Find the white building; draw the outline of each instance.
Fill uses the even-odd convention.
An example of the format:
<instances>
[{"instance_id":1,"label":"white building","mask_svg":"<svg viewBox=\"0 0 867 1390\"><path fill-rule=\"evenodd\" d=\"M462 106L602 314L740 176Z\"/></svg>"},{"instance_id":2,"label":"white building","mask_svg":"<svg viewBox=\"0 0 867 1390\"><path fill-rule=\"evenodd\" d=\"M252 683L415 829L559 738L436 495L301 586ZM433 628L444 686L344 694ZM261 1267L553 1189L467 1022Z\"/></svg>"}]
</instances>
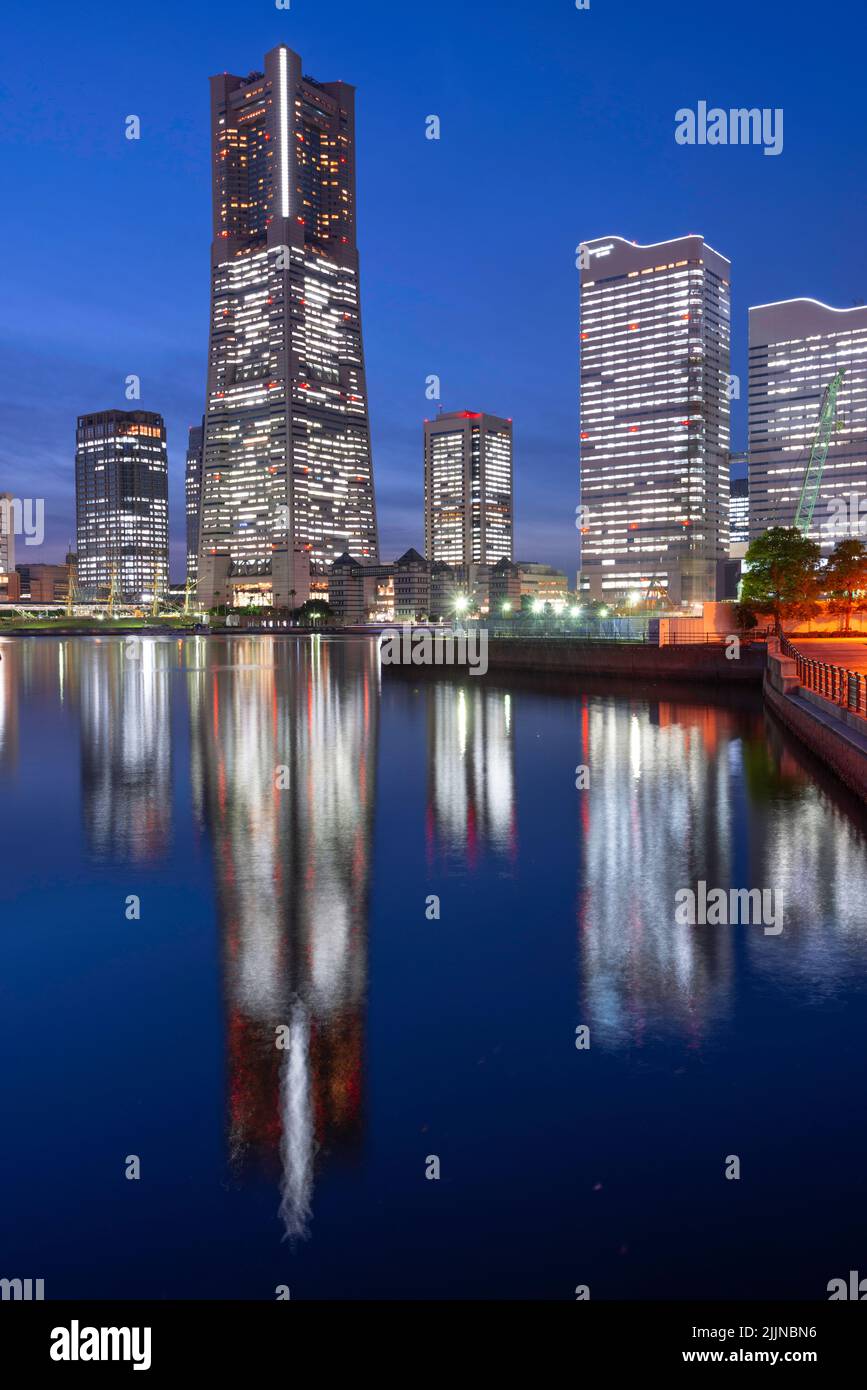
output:
<instances>
[{"instance_id":1,"label":"white building","mask_svg":"<svg viewBox=\"0 0 867 1390\"><path fill-rule=\"evenodd\" d=\"M817 429L824 392L840 369L845 371L837 399L836 424L832 430L810 533L827 554L839 538L867 530L867 306L838 310L812 299L796 299L752 307L749 312L749 447L750 535L753 539L771 526L792 526Z\"/></svg>"},{"instance_id":2,"label":"white building","mask_svg":"<svg viewBox=\"0 0 867 1390\"><path fill-rule=\"evenodd\" d=\"M580 487L581 587L591 598L616 600L646 590L651 583L665 586L673 603L691 604L716 599L717 565L728 554L728 489L729 423L730 263L695 234L644 247L615 236L583 242L578 259L581 273L580 374Z\"/></svg>"},{"instance_id":3,"label":"white building","mask_svg":"<svg viewBox=\"0 0 867 1390\"><path fill-rule=\"evenodd\" d=\"M492 565L503 559L512 559L513 537L512 482L512 421L488 413L465 411L443 414L424 423L424 492L426 557L431 563Z\"/></svg>"}]
</instances>

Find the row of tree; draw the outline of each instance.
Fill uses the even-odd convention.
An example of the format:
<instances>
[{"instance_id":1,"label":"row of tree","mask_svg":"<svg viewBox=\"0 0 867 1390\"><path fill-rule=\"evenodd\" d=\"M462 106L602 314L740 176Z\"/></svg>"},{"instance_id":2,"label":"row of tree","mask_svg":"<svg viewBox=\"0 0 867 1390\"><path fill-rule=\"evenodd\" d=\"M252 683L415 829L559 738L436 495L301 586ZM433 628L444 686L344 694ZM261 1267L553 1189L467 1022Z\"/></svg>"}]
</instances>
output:
<instances>
[{"instance_id":1,"label":"row of tree","mask_svg":"<svg viewBox=\"0 0 867 1390\"><path fill-rule=\"evenodd\" d=\"M867 547L856 538L841 540L823 564L819 545L797 528L772 527L751 543L746 554L740 602L745 615L760 614L772 616L776 633L781 634L784 622L803 621L815 616L822 608L841 618L843 631L848 631L853 613L867 610Z\"/></svg>"}]
</instances>

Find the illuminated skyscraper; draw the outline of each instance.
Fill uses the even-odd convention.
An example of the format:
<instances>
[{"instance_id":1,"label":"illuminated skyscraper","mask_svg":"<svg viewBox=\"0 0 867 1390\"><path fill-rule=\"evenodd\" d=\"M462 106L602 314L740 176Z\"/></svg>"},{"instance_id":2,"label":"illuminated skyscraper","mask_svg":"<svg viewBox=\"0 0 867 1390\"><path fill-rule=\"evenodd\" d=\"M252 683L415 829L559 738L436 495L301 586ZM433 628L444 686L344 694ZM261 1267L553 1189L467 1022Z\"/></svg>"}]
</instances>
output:
<instances>
[{"instance_id":1,"label":"illuminated skyscraper","mask_svg":"<svg viewBox=\"0 0 867 1390\"><path fill-rule=\"evenodd\" d=\"M836 413L810 533L827 551L847 534L863 535L867 510L867 306L838 310L811 299L797 299L752 307L749 312L749 451L750 535L753 539L771 526L792 526L818 423L824 392L838 371L845 371L837 398Z\"/></svg>"},{"instance_id":2,"label":"illuminated skyscraper","mask_svg":"<svg viewBox=\"0 0 867 1390\"><path fill-rule=\"evenodd\" d=\"M199 534L204 435L204 417L201 425L190 427L186 460L185 483L186 537L186 572L187 580L196 580L198 565Z\"/></svg>"},{"instance_id":3,"label":"illuminated skyscraper","mask_svg":"<svg viewBox=\"0 0 867 1390\"><path fill-rule=\"evenodd\" d=\"M730 535L730 555L743 558L749 539L749 487L747 478L738 478L730 480L730 500L729 513Z\"/></svg>"},{"instance_id":4,"label":"illuminated skyscraper","mask_svg":"<svg viewBox=\"0 0 867 1390\"><path fill-rule=\"evenodd\" d=\"M644 247L612 236L585 242L581 259L580 486L581 584L593 599L614 599L645 590L652 581L667 587L671 601L686 604L715 599L717 563L728 554L730 263L695 234Z\"/></svg>"},{"instance_id":5,"label":"illuminated skyscraper","mask_svg":"<svg viewBox=\"0 0 867 1390\"><path fill-rule=\"evenodd\" d=\"M76 491L78 583L84 597L104 597L115 580L118 597L139 601L144 593L163 592L168 582L168 479L165 423L159 414L140 410L110 410L78 417L76 441Z\"/></svg>"},{"instance_id":6,"label":"illuminated skyscraper","mask_svg":"<svg viewBox=\"0 0 867 1390\"><path fill-rule=\"evenodd\" d=\"M226 74L211 78L213 211L212 300L198 584L200 599L209 604L242 598L295 606L307 598L307 561L319 572L346 550L361 561L376 561L378 548L359 294L359 262L356 241L354 88L342 82L321 83L302 75L300 56L282 45L265 54L264 70L243 78Z\"/></svg>"},{"instance_id":7,"label":"illuminated skyscraper","mask_svg":"<svg viewBox=\"0 0 867 1390\"><path fill-rule=\"evenodd\" d=\"M424 421L424 489L426 558L433 563L493 565L503 558L511 560L513 548L512 480L512 422L486 413L460 411Z\"/></svg>"},{"instance_id":8,"label":"illuminated skyscraper","mask_svg":"<svg viewBox=\"0 0 867 1390\"><path fill-rule=\"evenodd\" d=\"M15 525L16 521L15 500L11 494L0 493L0 601L8 595L11 588L13 598L17 591L15 587L16 560L15 555Z\"/></svg>"}]
</instances>

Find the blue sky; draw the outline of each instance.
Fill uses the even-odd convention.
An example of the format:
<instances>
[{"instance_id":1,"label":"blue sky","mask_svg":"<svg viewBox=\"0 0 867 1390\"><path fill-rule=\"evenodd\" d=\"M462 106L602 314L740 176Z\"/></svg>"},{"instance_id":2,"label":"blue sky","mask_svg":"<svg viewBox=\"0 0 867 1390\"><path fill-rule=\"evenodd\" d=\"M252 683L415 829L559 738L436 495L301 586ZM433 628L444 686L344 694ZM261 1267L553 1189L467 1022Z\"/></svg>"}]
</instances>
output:
<instances>
[{"instance_id":1,"label":"blue sky","mask_svg":"<svg viewBox=\"0 0 867 1390\"><path fill-rule=\"evenodd\" d=\"M0 155L6 214L0 225L5 270L0 337L0 491L46 499L46 544L27 558L59 558L74 535L74 418L81 412L125 405L123 379L132 372L142 377L141 406L165 415L169 439L174 578L182 578L183 460L188 426L202 415L206 365L210 226L208 76L221 69L247 74L277 42L297 48L310 75L357 86L359 227L365 343L383 557L422 543L422 425L427 375L440 375L444 409L484 409L514 418L517 554L574 570L577 487L577 242L610 233L645 243L697 231L733 261L734 363L745 393L748 304L808 294L841 308L866 298L864 9L858 4L734 0L723 6L593 0L585 12L567 0L473 6L453 0L411 5L393 0L292 0L288 11L268 0L66 4L6 7L0 73ZM703 100L712 105L784 108L784 148L776 158L755 147L685 147L674 140L675 111ZM745 446L744 398L734 415L734 447ZM127 114L142 118L141 141L123 138ZM428 114L440 115L441 140L424 139Z\"/></svg>"}]
</instances>

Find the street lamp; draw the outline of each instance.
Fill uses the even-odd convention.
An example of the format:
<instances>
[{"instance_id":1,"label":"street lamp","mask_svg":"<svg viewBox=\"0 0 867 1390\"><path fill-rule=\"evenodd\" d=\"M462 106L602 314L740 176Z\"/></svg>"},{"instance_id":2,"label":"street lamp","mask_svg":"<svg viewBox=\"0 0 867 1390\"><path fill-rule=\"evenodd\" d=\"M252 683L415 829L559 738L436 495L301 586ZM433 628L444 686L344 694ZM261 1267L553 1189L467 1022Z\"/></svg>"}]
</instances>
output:
<instances>
[{"instance_id":1,"label":"street lamp","mask_svg":"<svg viewBox=\"0 0 867 1390\"><path fill-rule=\"evenodd\" d=\"M575 618L579 616L581 612L580 606L571 606L570 613L573 618Z\"/></svg>"},{"instance_id":2,"label":"street lamp","mask_svg":"<svg viewBox=\"0 0 867 1390\"><path fill-rule=\"evenodd\" d=\"M505 615L512 611L512 604L507 601L502 604L502 611Z\"/></svg>"},{"instance_id":3,"label":"street lamp","mask_svg":"<svg viewBox=\"0 0 867 1390\"><path fill-rule=\"evenodd\" d=\"M538 615L543 612L544 604L541 599L538 598L533 601L532 608L533 613Z\"/></svg>"},{"instance_id":4,"label":"street lamp","mask_svg":"<svg viewBox=\"0 0 867 1390\"><path fill-rule=\"evenodd\" d=\"M458 595L454 601L454 608L457 613L461 613L466 611L469 605L469 599L464 595Z\"/></svg>"}]
</instances>

